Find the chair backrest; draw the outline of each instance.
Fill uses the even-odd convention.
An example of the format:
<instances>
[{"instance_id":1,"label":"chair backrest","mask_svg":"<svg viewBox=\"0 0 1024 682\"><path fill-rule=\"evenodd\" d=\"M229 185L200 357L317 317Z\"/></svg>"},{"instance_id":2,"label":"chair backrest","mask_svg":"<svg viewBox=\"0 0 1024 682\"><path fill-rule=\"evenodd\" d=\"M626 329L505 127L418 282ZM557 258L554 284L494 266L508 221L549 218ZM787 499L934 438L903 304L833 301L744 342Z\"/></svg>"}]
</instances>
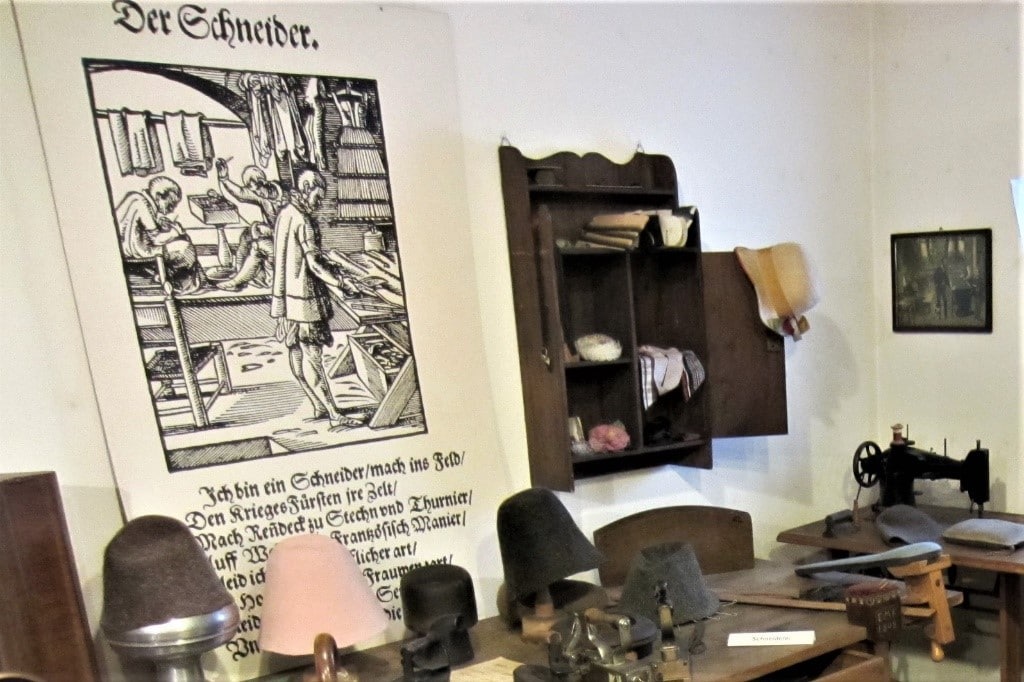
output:
<instances>
[{"instance_id":1,"label":"chair backrest","mask_svg":"<svg viewBox=\"0 0 1024 682\"><path fill-rule=\"evenodd\" d=\"M605 560L598 569L601 585L608 587L622 586L634 557L644 548L668 542L685 542L692 545L702 572L708 574L753 568L754 562L752 525L749 513L732 509L708 506L673 506L646 510L621 518L594 531L594 545L605 555Z\"/></svg>"}]
</instances>

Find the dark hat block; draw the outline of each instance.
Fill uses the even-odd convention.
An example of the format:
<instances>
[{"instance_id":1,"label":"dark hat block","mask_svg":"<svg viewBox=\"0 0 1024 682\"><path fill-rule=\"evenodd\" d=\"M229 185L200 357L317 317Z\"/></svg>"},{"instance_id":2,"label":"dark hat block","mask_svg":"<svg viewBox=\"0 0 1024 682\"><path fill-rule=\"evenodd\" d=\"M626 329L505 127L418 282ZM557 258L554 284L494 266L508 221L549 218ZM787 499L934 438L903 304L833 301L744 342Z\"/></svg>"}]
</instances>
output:
<instances>
[{"instance_id":1,"label":"dark hat block","mask_svg":"<svg viewBox=\"0 0 1024 682\"><path fill-rule=\"evenodd\" d=\"M400 591L404 623L411 630L421 635L430 633L439 638L452 666L473 659L473 651L467 630L478 622L478 617L474 590L470 575L464 568L453 565L438 564L418 567L403 575L400 582Z\"/></svg>"},{"instance_id":2,"label":"dark hat block","mask_svg":"<svg viewBox=\"0 0 1024 682\"><path fill-rule=\"evenodd\" d=\"M596 568L603 559L601 554L579 529L569 513L553 492L545 488L535 487L518 492L502 502L497 511L497 532L506 584L511 597L521 599L568 576Z\"/></svg>"},{"instance_id":3,"label":"dark hat block","mask_svg":"<svg viewBox=\"0 0 1024 682\"><path fill-rule=\"evenodd\" d=\"M151 625L164 623L170 620L209 614L234 603L232 597L221 582L202 548L187 527L176 519L155 514L132 519L114 536L105 549L103 576L104 599L101 620L102 629L110 637Z\"/></svg>"},{"instance_id":4,"label":"dark hat block","mask_svg":"<svg viewBox=\"0 0 1024 682\"><path fill-rule=\"evenodd\" d=\"M656 595L659 585L665 583L667 588L666 595L673 608L673 623L680 624L706 618L717 612L720 605L719 599L707 586L692 546L688 543L675 542L656 545L645 548L634 558L629 570L617 610L643 616L659 623Z\"/></svg>"}]
</instances>

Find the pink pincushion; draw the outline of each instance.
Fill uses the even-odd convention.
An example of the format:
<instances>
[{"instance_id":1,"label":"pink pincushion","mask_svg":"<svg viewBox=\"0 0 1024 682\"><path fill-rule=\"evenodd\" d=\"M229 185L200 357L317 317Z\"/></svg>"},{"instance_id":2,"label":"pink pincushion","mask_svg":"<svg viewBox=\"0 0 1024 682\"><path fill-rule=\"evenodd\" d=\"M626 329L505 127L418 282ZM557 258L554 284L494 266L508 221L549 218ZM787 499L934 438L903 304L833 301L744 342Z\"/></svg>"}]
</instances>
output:
<instances>
[{"instance_id":1,"label":"pink pincushion","mask_svg":"<svg viewBox=\"0 0 1024 682\"><path fill-rule=\"evenodd\" d=\"M595 452L615 452L623 450L629 446L630 442L630 436L620 423L613 424L601 424L591 428L588 434L588 442L591 448Z\"/></svg>"}]
</instances>

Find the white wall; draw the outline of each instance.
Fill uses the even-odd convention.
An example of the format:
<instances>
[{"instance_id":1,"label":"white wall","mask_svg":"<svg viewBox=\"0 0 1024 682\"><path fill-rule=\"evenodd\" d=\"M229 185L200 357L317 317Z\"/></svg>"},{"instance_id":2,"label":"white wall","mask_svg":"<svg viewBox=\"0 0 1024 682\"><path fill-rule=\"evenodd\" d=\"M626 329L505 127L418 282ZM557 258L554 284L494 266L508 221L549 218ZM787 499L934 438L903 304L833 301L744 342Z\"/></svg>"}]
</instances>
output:
<instances>
[{"instance_id":1,"label":"white wall","mask_svg":"<svg viewBox=\"0 0 1024 682\"><path fill-rule=\"evenodd\" d=\"M713 471L665 468L585 481L566 500L586 532L629 511L671 503L706 502L749 510L754 519L758 556L777 555L776 532L850 505L855 490L849 472L853 449L864 439L885 440L887 425L897 418L910 423L918 440L947 437L956 457L978 437L991 449L1003 505L1023 512L1021 457L1020 328L1020 259L1013 256L1007 185L1020 144L1019 110L1019 5L981 5L881 7L873 4L635 4L621 5L450 5L450 12L458 66L464 154L479 292L504 465L517 489L529 484L497 150L503 134L530 157L562 150L594 150L624 162L640 143L647 152L669 154L677 164L682 200L700 206L705 249L721 250L793 240L803 244L816 270L822 296L804 341L786 343L790 435L716 442ZM121 522L85 358L10 14L5 2L2 17L4 117L2 288L6 322L0 328L3 397L0 471L57 470L92 623L99 619L102 548ZM888 329L888 233L939 224L990 225L996 230L996 332L983 338L959 335L895 336ZM897 166L913 169L897 182L888 177ZM494 610L492 595L479 595L482 609ZM896 61L903 70L881 73ZM929 144L939 134L948 145Z\"/></svg>"},{"instance_id":2,"label":"white wall","mask_svg":"<svg viewBox=\"0 0 1024 682\"><path fill-rule=\"evenodd\" d=\"M525 486L528 478L502 199L498 179L497 148L503 135L530 157L562 150L599 151L619 162L629 158L639 142L647 152L668 154L676 163L682 201L700 206L705 249L722 250L794 240L803 245L819 276L822 302L810 313L811 330L801 342L786 341L789 436L715 442L712 471L670 468L584 481L566 502L577 507L585 532L633 510L677 502L706 502L746 509L753 515L758 555L769 556L778 530L848 506L853 491L849 469L855 445L875 434L872 268L869 168L870 6L685 4L554 6L457 6L451 10L456 43L471 219L474 231L479 286L503 443L516 478Z\"/></svg>"},{"instance_id":3,"label":"white wall","mask_svg":"<svg viewBox=\"0 0 1024 682\"><path fill-rule=\"evenodd\" d=\"M1024 442L1021 434L1024 412L1022 397L1020 297L1021 244L1009 188L1009 178L1021 175L1020 42L1020 5L980 3L954 6L923 4L879 6L875 14L873 165L874 226L873 271L877 286L872 329L878 353L878 409L874 431L881 433L890 422L906 423L918 446L942 451L945 438L950 456L960 458L979 441L990 450L993 508L1024 511ZM892 334L889 276L889 234L939 229L990 227L993 233L993 332L989 334ZM920 486L928 500L960 503L964 497L953 484Z\"/></svg>"}]
</instances>

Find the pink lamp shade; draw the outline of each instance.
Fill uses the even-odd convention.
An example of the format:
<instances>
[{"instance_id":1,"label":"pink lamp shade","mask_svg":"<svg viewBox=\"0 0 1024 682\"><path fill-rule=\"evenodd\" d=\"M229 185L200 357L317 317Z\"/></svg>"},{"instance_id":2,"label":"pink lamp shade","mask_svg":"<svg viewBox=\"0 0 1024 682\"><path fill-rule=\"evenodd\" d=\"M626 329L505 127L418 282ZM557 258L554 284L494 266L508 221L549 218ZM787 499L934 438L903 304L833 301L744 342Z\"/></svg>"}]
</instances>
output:
<instances>
[{"instance_id":1,"label":"pink lamp shade","mask_svg":"<svg viewBox=\"0 0 1024 682\"><path fill-rule=\"evenodd\" d=\"M326 536L313 534L304 534L289 537L277 543L270 553L266 569L259 645L262 650L288 655L311 655L315 637L323 632L331 635L340 649L378 635L387 625L387 618L354 558L344 545Z\"/></svg>"}]
</instances>

